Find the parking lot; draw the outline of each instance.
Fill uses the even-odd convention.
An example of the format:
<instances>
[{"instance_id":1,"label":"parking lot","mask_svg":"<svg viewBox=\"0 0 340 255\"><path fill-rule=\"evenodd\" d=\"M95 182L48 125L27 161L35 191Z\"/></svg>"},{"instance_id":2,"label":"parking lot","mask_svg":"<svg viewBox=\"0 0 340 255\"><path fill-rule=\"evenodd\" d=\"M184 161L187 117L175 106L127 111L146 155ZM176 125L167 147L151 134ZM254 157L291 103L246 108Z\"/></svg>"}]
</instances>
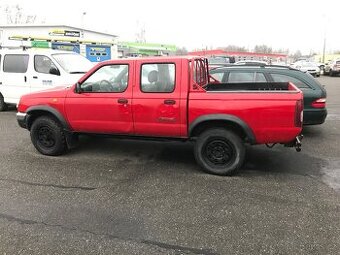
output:
<instances>
[{"instance_id":1,"label":"parking lot","mask_svg":"<svg viewBox=\"0 0 340 255\"><path fill-rule=\"evenodd\" d=\"M0 114L0 254L339 254L340 247L340 77L320 77L319 81L326 86L328 94L328 118L323 125L305 127L302 152L298 153L293 149L280 146L269 149L264 146L248 147L246 164L234 177L213 176L202 172L195 162L191 143L138 141L90 137L81 137L79 147L65 155L57 157L47 157L40 154L34 149L27 131L18 126L15 116L15 108Z\"/></svg>"}]
</instances>

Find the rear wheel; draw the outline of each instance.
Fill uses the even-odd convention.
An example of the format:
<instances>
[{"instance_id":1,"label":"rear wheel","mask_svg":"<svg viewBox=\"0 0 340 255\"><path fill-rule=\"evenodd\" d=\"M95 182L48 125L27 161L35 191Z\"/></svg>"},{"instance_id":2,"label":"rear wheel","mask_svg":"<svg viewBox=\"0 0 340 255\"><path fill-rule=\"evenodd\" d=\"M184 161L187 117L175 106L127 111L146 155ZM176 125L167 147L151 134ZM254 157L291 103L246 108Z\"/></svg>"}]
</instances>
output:
<instances>
[{"instance_id":1,"label":"rear wheel","mask_svg":"<svg viewBox=\"0 0 340 255\"><path fill-rule=\"evenodd\" d=\"M37 150L41 153L45 155L54 156L59 155L65 152L67 148L65 136L64 132L60 124L54 119L50 117L46 116L41 116L36 119L33 123L30 130L31 138L33 144Z\"/></svg>"},{"instance_id":2,"label":"rear wheel","mask_svg":"<svg viewBox=\"0 0 340 255\"><path fill-rule=\"evenodd\" d=\"M4 101L4 98L2 94L0 92L0 111L4 111L7 110L7 105Z\"/></svg>"},{"instance_id":3,"label":"rear wheel","mask_svg":"<svg viewBox=\"0 0 340 255\"><path fill-rule=\"evenodd\" d=\"M219 128L213 128L215 129L210 129L202 133L198 138L196 142L195 149L195 156L196 160L201 167L207 172L214 174L221 175L230 175L242 166L245 156L245 147L243 142L240 137L235 134L231 131L225 129Z\"/></svg>"},{"instance_id":4,"label":"rear wheel","mask_svg":"<svg viewBox=\"0 0 340 255\"><path fill-rule=\"evenodd\" d=\"M333 72L330 68L329 74L330 76L334 76Z\"/></svg>"}]
</instances>

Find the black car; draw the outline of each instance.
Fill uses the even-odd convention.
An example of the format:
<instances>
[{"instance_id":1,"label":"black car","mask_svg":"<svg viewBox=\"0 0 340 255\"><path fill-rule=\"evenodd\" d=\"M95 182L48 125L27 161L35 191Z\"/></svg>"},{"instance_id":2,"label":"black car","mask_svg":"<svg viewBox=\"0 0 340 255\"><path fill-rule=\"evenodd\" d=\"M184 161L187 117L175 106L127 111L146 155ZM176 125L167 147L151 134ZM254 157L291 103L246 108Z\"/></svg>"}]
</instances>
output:
<instances>
[{"instance_id":1,"label":"black car","mask_svg":"<svg viewBox=\"0 0 340 255\"><path fill-rule=\"evenodd\" d=\"M223 83L252 82L291 82L301 89L304 95L304 118L303 125L315 125L324 123L327 115L326 102L326 96L327 94L325 88L311 75L290 67L279 66L261 65L257 66L251 65L244 65L240 66L233 66L211 69L210 73L214 78Z\"/></svg>"}]
</instances>

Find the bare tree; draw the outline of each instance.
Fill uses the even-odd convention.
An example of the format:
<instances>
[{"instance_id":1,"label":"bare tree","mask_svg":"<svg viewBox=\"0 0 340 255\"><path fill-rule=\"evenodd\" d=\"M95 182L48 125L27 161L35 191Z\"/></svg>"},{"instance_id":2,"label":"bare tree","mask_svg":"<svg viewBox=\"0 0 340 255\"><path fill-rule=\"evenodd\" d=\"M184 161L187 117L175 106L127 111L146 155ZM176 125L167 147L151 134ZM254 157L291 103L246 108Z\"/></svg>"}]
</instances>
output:
<instances>
[{"instance_id":1,"label":"bare tree","mask_svg":"<svg viewBox=\"0 0 340 255\"><path fill-rule=\"evenodd\" d=\"M184 47L180 48L177 48L176 53L174 54L179 55L186 55L188 52L188 50Z\"/></svg>"},{"instance_id":2,"label":"bare tree","mask_svg":"<svg viewBox=\"0 0 340 255\"><path fill-rule=\"evenodd\" d=\"M233 45L229 45L225 47L219 47L219 49L227 51L240 52L247 52L247 49L244 47Z\"/></svg>"},{"instance_id":3,"label":"bare tree","mask_svg":"<svg viewBox=\"0 0 340 255\"><path fill-rule=\"evenodd\" d=\"M271 53L273 52L272 48L266 45L256 45L254 48L254 52L259 53Z\"/></svg>"},{"instance_id":4,"label":"bare tree","mask_svg":"<svg viewBox=\"0 0 340 255\"><path fill-rule=\"evenodd\" d=\"M23 8L18 5L12 6L8 5L3 8L4 15L6 16L7 25L8 24L32 24L36 22L36 15L29 15L24 13Z\"/></svg>"}]
</instances>

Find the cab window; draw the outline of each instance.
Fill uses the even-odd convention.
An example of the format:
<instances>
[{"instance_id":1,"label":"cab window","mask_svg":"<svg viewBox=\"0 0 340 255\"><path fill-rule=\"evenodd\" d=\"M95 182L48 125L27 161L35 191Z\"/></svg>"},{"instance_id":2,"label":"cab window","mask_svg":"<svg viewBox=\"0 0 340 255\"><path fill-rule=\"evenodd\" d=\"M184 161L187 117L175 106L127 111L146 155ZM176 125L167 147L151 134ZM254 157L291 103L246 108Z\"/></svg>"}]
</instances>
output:
<instances>
[{"instance_id":1,"label":"cab window","mask_svg":"<svg viewBox=\"0 0 340 255\"><path fill-rule=\"evenodd\" d=\"M51 60L51 59L46 56L42 55L36 55L34 58L34 69L39 73L49 74L50 72L51 67L53 67L57 69L56 67Z\"/></svg>"},{"instance_id":2,"label":"cab window","mask_svg":"<svg viewBox=\"0 0 340 255\"><path fill-rule=\"evenodd\" d=\"M154 92L163 93L170 93L174 91L175 85L175 64L171 63L164 63L160 64L143 64L141 68L141 76L140 81L141 87L141 91L147 93L156 93Z\"/></svg>"},{"instance_id":3,"label":"cab window","mask_svg":"<svg viewBox=\"0 0 340 255\"><path fill-rule=\"evenodd\" d=\"M86 92L114 93L123 92L126 90L128 85L129 67L127 64L122 64L120 65L116 64L114 65L107 65L100 68L93 73L88 79L83 82L80 86L81 91Z\"/></svg>"}]
</instances>

